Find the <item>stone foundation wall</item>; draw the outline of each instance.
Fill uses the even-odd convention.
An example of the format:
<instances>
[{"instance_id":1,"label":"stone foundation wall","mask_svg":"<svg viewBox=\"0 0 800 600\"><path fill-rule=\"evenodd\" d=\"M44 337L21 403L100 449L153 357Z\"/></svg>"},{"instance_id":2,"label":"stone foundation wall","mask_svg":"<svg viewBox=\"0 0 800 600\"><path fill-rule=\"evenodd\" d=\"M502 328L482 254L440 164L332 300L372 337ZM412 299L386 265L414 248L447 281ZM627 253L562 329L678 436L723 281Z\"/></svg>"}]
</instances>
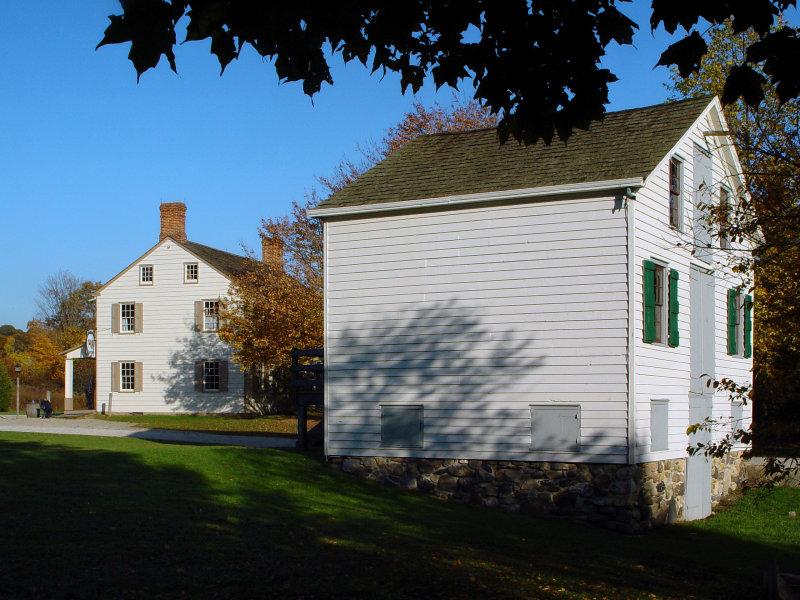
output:
<instances>
[{"instance_id":1,"label":"stone foundation wall","mask_svg":"<svg viewBox=\"0 0 800 600\"><path fill-rule=\"evenodd\" d=\"M712 506L717 505L724 497L740 488L748 478L747 467L747 462L742 459L742 451L730 453L723 458L712 458L712 488L711 492Z\"/></svg>"},{"instance_id":2,"label":"stone foundation wall","mask_svg":"<svg viewBox=\"0 0 800 600\"><path fill-rule=\"evenodd\" d=\"M686 467L685 458L632 465L543 462L432 459L363 457L329 457L329 463L333 468L365 478L412 490L416 490L447 500L539 515L565 516L590 522L623 532L633 532L680 520L683 514ZM744 473L741 458L715 459L712 471L715 502L738 486Z\"/></svg>"}]
</instances>

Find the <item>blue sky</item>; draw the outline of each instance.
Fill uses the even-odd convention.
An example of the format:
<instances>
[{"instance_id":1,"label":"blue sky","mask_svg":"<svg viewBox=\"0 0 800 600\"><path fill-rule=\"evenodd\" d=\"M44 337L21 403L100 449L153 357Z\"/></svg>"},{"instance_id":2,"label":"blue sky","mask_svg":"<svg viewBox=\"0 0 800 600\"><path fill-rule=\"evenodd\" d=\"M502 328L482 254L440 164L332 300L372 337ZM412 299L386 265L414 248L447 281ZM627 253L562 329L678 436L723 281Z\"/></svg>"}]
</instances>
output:
<instances>
[{"instance_id":1,"label":"blue sky","mask_svg":"<svg viewBox=\"0 0 800 600\"><path fill-rule=\"evenodd\" d=\"M111 13L119 13L117 0L83 2L29 1L0 3L2 74L0 81L0 202L3 225L0 246L0 324L10 323L22 329L34 315L37 289L48 275L64 268L83 279L107 281L156 242L159 228L158 205L166 201L186 202L188 239L233 252L259 245L256 232L261 218L283 215L315 185L315 176L328 174L345 155L354 156L357 143L379 138L411 108L414 96L400 94L399 77L371 75L359 64L344 65L334 58L334 86L325 86L311 101L296 83L280 85L271 65L262 61L252 50L230 65L221 79L217 60L208 53L208 42L187 43L176 50L179 75L175 75L165 62L143 75L139 84L124 45L108 46L95 51ZM612 47L604 64L621 78L611 89L610 111L666 101L668 70L653 67L670 39L662 32L652 35L647 24L650 3L638 1L621 9L642 26L631 47ZM452 90L426 87L416 96L425 104L450 102Z\"/></svg>"}]
</instances>

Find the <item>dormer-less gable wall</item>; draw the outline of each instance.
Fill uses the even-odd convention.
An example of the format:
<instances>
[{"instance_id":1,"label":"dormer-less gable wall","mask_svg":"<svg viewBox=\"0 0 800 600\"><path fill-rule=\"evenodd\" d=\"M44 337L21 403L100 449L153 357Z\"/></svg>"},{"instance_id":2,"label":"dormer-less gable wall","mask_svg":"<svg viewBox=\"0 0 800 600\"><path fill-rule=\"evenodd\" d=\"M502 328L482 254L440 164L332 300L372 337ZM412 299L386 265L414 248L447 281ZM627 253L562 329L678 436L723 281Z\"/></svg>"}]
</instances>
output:
<instances>
[{"instance_id":1,"label":"dormer-less gable wall","mask_svg":"<svg viewBox=\"0 0 800 600\"><path fill-rule=\"evenodd\" d=\"M112 365L121 362L141 363L141 390L134 393L114 392L113 410L120 412L209 412L241 410L243 384L242 374L232 360L230 347L219 340L218 334L198 331L196 311L197 302L221 298L227 295L230 283L227 278L168 238L113 280L102 290L97 299L97 408L108 401L108 394L116 389ZM228 363L228 392L198 393L195 389L195 363L201 359L217 359ZM134 332L126 333L119 317L119 305L131 303L136 307ZM140 265L152 266L152 282L140 281ZM197 280L186 281L186 264L197 264Z\"/></svg>"},{"instance_id":2,"label":"dormer-less gable wall","mask_svg":"<svg viewBox=\"0 0 800 600\"><path fill-rule=\"evenodd\" d=\"M690 322L690 278L693 265L714 274L714 357L716 378L730 377L742 382L751 381L752 358L727 355L727 290L741 284L741 278L732 274L716 233L699 231L702 218L696 206L701 193L705 202L718 201L721 185L735 193L742 182L736 175L740 168L725 136L720 133L726 127L715 102L678 143L646 180L633 202L634 227L632 267L634 370L634 419L637 462L682 457L686 455L687 438L686 429L690 423L689 400L692 340ZM670 320L670 282L677 293L677 344L671 344L669 323L665 323L662 343L647 342L645 319L646 307L653 299L645 296L645 277L649 277L647 262L665 270L663 319ZM682 212L679 230L670 224L670 162L674 160L680 161ZM732 404L726 394L714 394L713 416L730 418ZM651 423L667 418L666 445L661 440L661 433L651 430ZM711 185L698 192L699 183L705 174L710 173ZM750 418L750 406L744 408L745 426Z\"/></svg>"}]
</instances>

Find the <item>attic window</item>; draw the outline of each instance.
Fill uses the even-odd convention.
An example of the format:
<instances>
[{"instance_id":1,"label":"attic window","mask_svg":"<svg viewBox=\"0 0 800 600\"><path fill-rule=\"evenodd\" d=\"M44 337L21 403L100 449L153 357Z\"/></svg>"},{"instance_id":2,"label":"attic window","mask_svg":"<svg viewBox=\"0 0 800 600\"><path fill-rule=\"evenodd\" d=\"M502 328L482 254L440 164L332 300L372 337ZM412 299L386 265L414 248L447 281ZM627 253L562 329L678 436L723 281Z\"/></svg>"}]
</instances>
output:
<instances>
[{"instance_id":1,"label":"attic window","mask_svg":"<svg viewBox=\"0 0 800 600\"><path fill-rule=\"evenodd\" d=\"M676 158L671 158L669 165L669 221L671 226L682 231L682 180L683 176L682 169L682 162Z\"/></svg>"},{"instance_id":2,"label":"attic window","mask_svg":"<svg viewBox=\"0 0 800 600\"><path fill-rule=\"evenodd\" d=\"M140 285L153 285L153 265L140 265L140 279L139 281Z\"/></svg>"},{"instance_id":3,"label":"attic window","mask_svg":"<svg viewBox=\"0 0 800 600\"><path fill-rule=\"evenodd\" d=\"M185 263L185 273L184 283L198 283L198 263Z\"/></svg>"}]
</instances>

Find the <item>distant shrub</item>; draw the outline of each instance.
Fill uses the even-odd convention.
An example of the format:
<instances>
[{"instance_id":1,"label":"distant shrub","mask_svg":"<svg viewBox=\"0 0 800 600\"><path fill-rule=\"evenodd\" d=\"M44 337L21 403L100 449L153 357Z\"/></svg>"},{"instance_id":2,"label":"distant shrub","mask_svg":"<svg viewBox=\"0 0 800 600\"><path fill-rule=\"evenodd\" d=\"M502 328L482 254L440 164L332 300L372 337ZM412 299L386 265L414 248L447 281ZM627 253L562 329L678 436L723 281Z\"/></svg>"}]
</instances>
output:
<instances>
[{"instance_id":1,"label":"distant shrub","mask_svg":"<svg viewBox=\"0 0 800 600\"><path fill-rule=\"evenodd\" d=\"M8 411L10 409L14 395L14 383L5 366L0 362L0 412Z\"/></svg>"}]
</instances>

